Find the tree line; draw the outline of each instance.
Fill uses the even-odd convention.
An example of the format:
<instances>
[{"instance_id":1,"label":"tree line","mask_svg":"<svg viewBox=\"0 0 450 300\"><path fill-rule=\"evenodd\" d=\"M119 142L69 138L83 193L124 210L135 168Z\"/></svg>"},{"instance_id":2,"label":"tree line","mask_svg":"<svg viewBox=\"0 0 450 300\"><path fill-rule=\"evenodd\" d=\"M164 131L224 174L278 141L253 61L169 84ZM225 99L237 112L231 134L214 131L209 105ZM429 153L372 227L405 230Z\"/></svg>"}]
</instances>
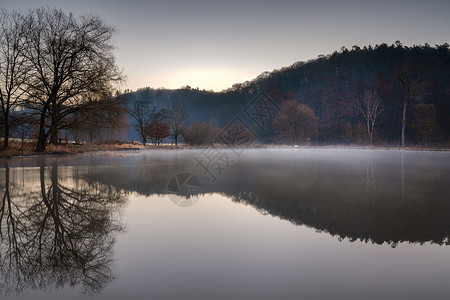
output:
<instances>
[{"instance_id":1,"label":"tree line","mask_svg":"<svg viewBox=\"0 0 450 300\"><path fill-rule=\"evenodd\" d=\"M170 138L176 147L181 139L184 143L195 146L207 145L215 142L220 131L220 128L214 128L210 123L194 121L191 125L189 114L184 105L179 103L173 102L165 107L161 107L156 105L152 105L146 102L136 102L131 104L129 114L134 121L133 126L138 134L141 142L145 146L149 140L156 145L160 145L165 138Z\"/></svg>"},{"instance_id":2,"label":"tree line","mask_svg":"<svg viewBox=\"0 0 450 300\"><path fill-rule=\"evenodd\" d=\"M300 62L288 67L264 73L251 81L235 85L226 93L251 95L265 90L269 92L273 99L280 102L287 98L295 98L312 109L319 119L319 132L317 138L317 144L375 143L381 145L406 146L418 145L431 146L448 146L450 142L450 94L448 87L450 83L450 49L447 43L433 47L427 44L408 47L398 41L391 45L383 44L361 48L355 45L350 49L343 48L330 55L321 55L316 59L305 62Z\"/></svg>"},{"instance_id":3,"label":"tree line","mask_svg":"<svg viewBox=\"0 0 450 300\"><path fill-rule=\"evenodd\" d=\"M210 123L214 127L224 127L244 110L246 105L262 92L266 92L279 107L286 100L294 100L311 108L318 120L318 133L311 136L311 141L319 145L350 144L369 144L399 146L411 146L415 145L447 147L450 143L450 85L450 50L448 44L432 46L428 44L408 47L397 42L392 45L383 44L375 46L344 48L329 55L321 55L316 59L305 62L299 62L285 68L263 73L253 80L233 85L230 89L220 92L205 91L187 86L176 90L145 88L133 92L129 91L123 95L131 102L138 101L151 103L164 106L171 101L177 101L184 104L193 121ZM259 136L262 143L270 143L281 142L277 132L267 136Z\"/></svg>"}]
</instances>

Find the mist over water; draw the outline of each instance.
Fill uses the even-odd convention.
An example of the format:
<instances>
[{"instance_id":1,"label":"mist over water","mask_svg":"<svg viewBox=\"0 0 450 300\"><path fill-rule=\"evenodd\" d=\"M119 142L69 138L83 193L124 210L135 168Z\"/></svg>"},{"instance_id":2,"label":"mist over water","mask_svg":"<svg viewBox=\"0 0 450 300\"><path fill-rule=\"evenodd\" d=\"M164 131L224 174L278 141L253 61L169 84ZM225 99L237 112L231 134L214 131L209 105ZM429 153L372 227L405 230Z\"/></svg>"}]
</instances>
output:
<instances>
[{"instance_id":1,"label":"mist over water","mask_svg":"<svg viewBox=\"0 0 450 300\"><path fill-rule=\"evenodd\" d=\"M130 152L108 152L71 156L30 157L1 160L0 177L1 213L0 292L6 300L24 296L28 299L77 299L94 294L96 299L202 298L235 299L362 298L411 299L438 298L448 294L450 273L449 249L450 217L450 154L446 152L425 152L377 150L286 148L280 149L213 150L209 149Z\"/></svg>"}]
</instances>

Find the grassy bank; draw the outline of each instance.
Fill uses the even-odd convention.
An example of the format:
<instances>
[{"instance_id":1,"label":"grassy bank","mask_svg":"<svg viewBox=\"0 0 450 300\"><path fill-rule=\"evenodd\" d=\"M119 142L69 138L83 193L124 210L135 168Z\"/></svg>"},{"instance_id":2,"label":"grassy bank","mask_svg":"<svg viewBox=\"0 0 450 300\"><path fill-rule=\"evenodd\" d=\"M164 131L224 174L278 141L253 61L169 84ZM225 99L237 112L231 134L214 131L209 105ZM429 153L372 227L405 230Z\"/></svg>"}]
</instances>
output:
<instances>
[{"instance_id":1,"label":"grassy bank","mask_svg":"<svg viewBox=\"0 0 450 300\"><path fill-rule=\"evenodd\" d=\"M22 146L22 142L11 140L8 149L0 148L0 157L4 157L25 156L41 154L75 154L87 152L98 151L132 150L143 149L145 148L142 145L131 143L123 143L91 144L75 144L71 143L65 144L65 143L57 145L48 145L46 150L44 153L40 153L34 152L36 146L36 142L25 142ZM147 146L146 148L151 148L152 146Z\"/></svg>"}]
</instances>

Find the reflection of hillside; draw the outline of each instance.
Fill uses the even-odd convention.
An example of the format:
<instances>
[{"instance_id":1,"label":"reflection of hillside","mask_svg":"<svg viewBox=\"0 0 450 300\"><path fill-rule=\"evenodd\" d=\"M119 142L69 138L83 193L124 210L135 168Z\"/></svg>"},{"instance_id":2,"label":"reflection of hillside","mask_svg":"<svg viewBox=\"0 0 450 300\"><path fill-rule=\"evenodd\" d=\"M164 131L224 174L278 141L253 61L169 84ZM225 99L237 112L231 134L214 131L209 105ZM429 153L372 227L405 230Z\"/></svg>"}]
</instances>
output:
<instances>
[{"instance_id":1,"label":"reflection of hillside","mask_svg":"<svg viewBox=\"0 0 450 300\"><path fill-rule=\"evenodd\" d=\"M48 289L66 286L79 286L85 293L94 293L100 291L113 277L111 266L112 262L112 248L115 242L115 234L123 229L117 217L117 210L124 202L123 196L113 188L98 184L88 185L79 178L73 177L74 173L72 168L58 167L57 160L53 160L50 166L44 158L36 161L37 168L10 168L7 162L1 172L0 178L4 184L0 187L2 195L0 209L0 292L6 294L31 289ZM27 184L23 176L38 179L38 183Z\"/></svg>"},{"instance_id":2,"label":"reflection of hillside","mask_svg":"<svg viewBox=\"0 0 450 300\"><path fill-rule=\"evenodd\" d=\"M386 242L394 245L402 241L443 243L447 241L450 230L450 204L447 200L450 189L447 178L438 172L450 170L448 164L441 165L443 161L430 156L408 153L404 154L404 164L401 163L401 152L354 152L349 155L339 155L331 156L316 154L288 157L289 152L282 155L254 157L248 150L245 157L237 160L214 184L196 165L192 157L184 156L175 160L163 159L122 166L111 171L106 177L102 171L90 175L89 180L113 185L119 188L144 194L164 193L168 182L172 176L181 171L192 173L201 179L203 192L225 194L237 202L249 204L262 212L267 212L296 224L303 224L342 238L380 243Z\"/></svg>"},{"instance_id":3,"label":"reflection of hillside","mask_svg":"<svg viewBox=\"0 0 450 300\"><path fill-rule=\"evenodd\" d=\"M332 164L325 162L321 162L307 168L298 168L296 175L284 174L278 171L274 181L273 171L266 173L257 168L252 171L255 185L251 194L224 192L233 197L234 201L247 203L296 224L304 224L340 237L352 240L358 239L378 243L386 242L394 245L402 241L415 242L431 242L440 243L447 242L450 231L450 204L447 200L447 196L450 191L446 180L436 178L436 168L421 168L421 174L417 174L417 169L405 170L405 193L402 197L400 158L384 165L382 160L376 161L371 155L359 164L352 163L350 169L348 162ZM304 177L313 179L314 183L305 183ZM273 164L270 169L281 169L284 167Z\"/></svg>"}]
</instances>

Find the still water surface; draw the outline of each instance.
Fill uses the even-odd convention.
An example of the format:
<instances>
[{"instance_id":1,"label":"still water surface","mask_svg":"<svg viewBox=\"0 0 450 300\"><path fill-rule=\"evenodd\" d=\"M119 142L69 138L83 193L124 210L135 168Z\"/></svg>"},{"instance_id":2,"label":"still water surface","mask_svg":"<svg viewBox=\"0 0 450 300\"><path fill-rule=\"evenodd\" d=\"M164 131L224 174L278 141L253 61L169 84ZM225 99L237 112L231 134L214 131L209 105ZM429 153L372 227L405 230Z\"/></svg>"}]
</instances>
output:
<instances>
[{"instance_id":1,"label":"still water surface","mask_svg":"<svg viewBox=\"0 0 450 300\"><path fill-rule=\"evenodd\" d=\"M0 226L0 299L311 299L447 299L450 294L450 152L424 152L306 149L284 149L246 150L238 155L231 150L220 152L205 150L195 150L97 153L73 156L16 158L0 160Z\"/></svg>"}]
</instances>

